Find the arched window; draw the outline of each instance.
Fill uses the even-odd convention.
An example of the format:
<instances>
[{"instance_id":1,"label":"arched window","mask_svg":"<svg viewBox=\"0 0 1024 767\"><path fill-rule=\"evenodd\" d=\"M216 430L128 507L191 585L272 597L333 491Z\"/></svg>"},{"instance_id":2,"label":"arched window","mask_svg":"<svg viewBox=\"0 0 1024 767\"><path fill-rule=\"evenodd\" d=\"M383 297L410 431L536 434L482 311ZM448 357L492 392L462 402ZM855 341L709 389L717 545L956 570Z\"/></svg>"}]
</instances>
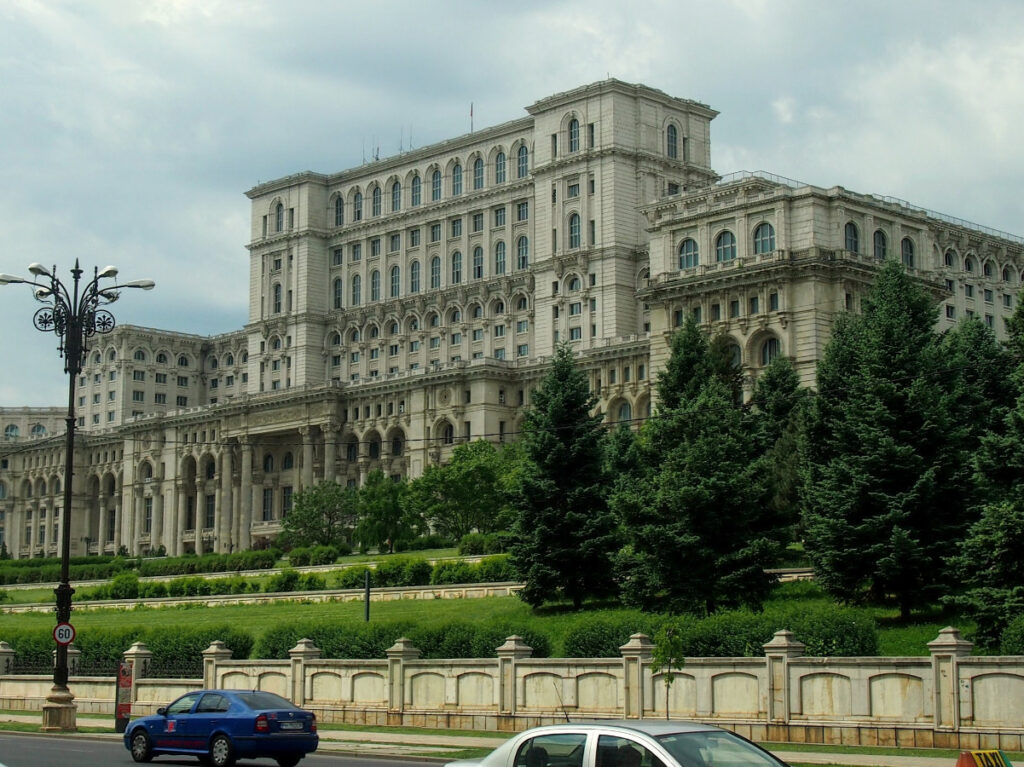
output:
<instances>
[{"instance_id":1,"label":"arched window","mask_svg":"<svg viewBox=\"0 0 1024 767\"><path fill-rule=\"evenodd\" d=\"M333 309L341 309L343 305L343 283L340 278L333 281Z\"/></svg>"},{"instance_id":2,"label":"arched window","mask_svg":"<svg viewBox=\"0 0 1024 767\"><path fill-rule=\"evenodd\" d=\"M413 261L410 265L410 278L409 293L418 293L420 290L421 266L419 261Z\"/></svg>"},{"instance_id":3,"label":"arched window","mask_svg":"<svg viewBox=\"0 0 1024 767\"><path fill-rule=\"evenodd\" d=\"M914 244L908 237L904 237L901 242L901 254L902 262L906 267L913 268L914 266Z\"/></svg>"},{"instance_id":4,"label":"arched window","mask_svg":"<svg viewBox=\"0 0 1024 767\"><path fill-rule=\"evenodd\" d=\"M581 289L582 285L580 278L576 276L572 276L569 281L568 288L570 292L577 292Z\"/></svg>"},{"instance_id":5,"label":"arched window","mask_svg":"<svg viewBox=\"0 0 1024 767\"><path fill-rule=\"evenodd\" d=\"M974 261L972 257L969 256L964 259L964 271L971 273L975 272L974 271Z\"/></svg>"},{"instance_id":6,"label":"arched window","mask_svg":"<svg viewBox=\"0 0 1024 767\"><path fill-rule=\"evenodd\" d=\"M400 182L396 180L393 184L391 190L391 212L397 212L401 210L401 186Z\"/></svg>"},{"instance_id":7,"label":"arched window","mask_svg":"<svg viewBox=\"0 0 1024 767\"><path fill-rule=\"evenodd\" d=\"M461 312L457 307L451 311L450 316L449 322L453 324L461 322L462 318Z\"/></svg>"},{"instance_id":8,"label":"arched window","mask_svg":"<svg viewBox=\"0 0 1024 767\"><path fill-rule=\"evenodd\" d=\"M435 169L432 174L431 197L432 201L438 201L441 199L442 189L442 175L440 170Z\"/></svg>"},{"instance_id":9,"label":"arched window","mask_svg":"<svg viewBox=\"0 0 1024 767\"><path fill-rule=\"evenodd\" d=\"M944 254L944 266L949 267L953 267L956 262L956 253L952 250L947 250Z\"/></svg>"},{"instance_id":10,"label":"arched window","mask_svg":"<svg viewBox=\"0 0 1024 767\"><path fill-rule=\"evenodd\" d=\"M47 432L46 428L41 424L33 424L30 430L31 437L40 437L44 436Z\"/></svg>"},{"instance_id":11,"label":"arched window","mask_svg":"<svg viewBox=\"0 0 1024 767\"><path fill-rule=\"evenodd\" d=\"M334 205L335 213L335 227L344 225L344 202L343 197L339 194L335 199Z\"/></svg>"},{"instance_id":12,"label":"arched window","mask_svg":"<svg viewBox=\"0 0 1024 767\"><path fill-rule=\"evenodd\" d=\"M759 225L755 230L754 235L754 254L760 254L769 253L775 250L775 238L774 229L771 224L764 222Z\"/></svg>"},{"instance_id":13,"label":"arched window","mask_svg":"<svg viewBox=\"0 0 1024 767\"><path fill-rule=\"evenodd\" d=\"M993 268L991 262L986 261L983 266L983 273L985 277L991 277L993 273Z\"/></svg>"},{"instance_id":14,"label":"arched window","mask_svg":"<svg viewBox=\"0 0 1024 767\"><path fill-rule=\"evenodd\" d=\"M273 289L273 304L272 309L273 313L280 313L282 310L282 286L279 284L274 284Z\"/></svg>"},{"instance_id":15,"label":"arched window","mask_svg":"<svg viewBox=\"0 0 1024 767\"><path fill-rule=\"evenodd\" d=\"M403 449L403 442L401 438L396 436L392 438L391 443L391 455L394 457L398 457L402 455Z\"/></svg>"},{"instance_id":16,"label":"arched window","mask_svg":"<svg viewBox=\"0 0 1024 767\"><path fill-rule=\"evenodd\" d=\"M473 258L472 275L474 279L479 279L483 278L484 257L484 252L482 247L476 246L473 252Z\"/></svg>"},{"instance_id":17,"label":"arched window","mask_svg":"<svg viewBox=\"0 0 1024 767\"><path fill-rule=\"evenodd\" d=\"M431 312L428 317L428 323L430 327L438 327L440 324L440 316L435 312Z\"/></svg>"},{"instance_id":18,"label":"arched window","mask_svg":"<svg viewBox=\"0 0 1024 767\"><path fill-rule=\"evenodd\" d=\"M579 248L581 244L580 217L577 213L570 214L569 223L569 248L572 249Z\"/></svg>"},{"instance_id":19,"label":"arched window","mask_svg":"<svg viewBox=\"0 0 1024 767\"><path fill-rule=\"evenodd\" d=\"M371 273L371 292L370 301L379 301L380 299L381 283L379 270L373 270Z\"/></svg>"},{"instance_id":20,"label":"arched window","mask_svg":"<svg viewBox=\"0 0 1024 767\"><path fill-rule=\"evenodd\" d=\"M0 481L0 500L4 500L7 496L6 491L6 486L4 482Z\"/></svg>"},{"instance_id":21,"label":"arched window","mask_svg":"<svg viewBox=\"0 0 1024 767\"><path fill-rule=\"evenodd\" d=\"M443 444L449 445L454 443L454 427L449 423L445 423L442 432Z\"/></svg>"},{"instance_id":22,"label":"arched window","mask_svg":"<svg viewBox=\"0 0 1024 767\"><path fill-rule=\"evenodd\" d=\"M360 221L363 217L363 197L360 191L356 191L353 197L353 217L355 221Z\"/></svg>"},{"instance_id":23,"label":"arched window","mask_svg":"<svg viewBox=\"0 0 1024 767\"><path fill-rule=\"evenodd\" d=\"M92 358L92 363L97 365L101 363L102 359L101 355L99 352L95 352Z\"/></svg>"},{"instance_id":24,"label":"arched window","mask_svg":"<svg viewBox=\"0 0 1024 767\"><path fill-rule=\"evenodd\" d=\"M679 251L679 268L683 269L693 268L699 265L699 252L697 242L691 238L687 238L680 244Z\"/></svg>"},{"instance_id":25,"label":"arched window","mask_svg":"<svg viewBox=\"0 0 1024 767\"><path fill-rule=\"evenodd\" d=\"M206 479L214 479L216 475L216 465L214 460L210 460L206 462L205 469L205 475ZM147 463L147 472L151 477L152 473L152 470Z\"/></svg>"},{"instance_id":26,"label":"arched window","mask_svg":"<svg viewBox=\"0 0 1024 767\"><path fill-rule=\"evenodd\" d=\"M11 424L5 427L4 435L5 439L11 440L19 438L20 432L19 428L16 424Z\"/></svg>"},{"instance_id":27,"label":"arched window","mask_svg":"<svg viewBox=\"0 0 1024 767\"><path fill-rule=\"evenodd\" d=\"M371 339L376 339L379 335L379 331L378 326L374 325L370 328L370 332L369 334Z\"/></svg>"},{"instance_id":28,"label":"arched window","mask_svg":"<svg viewBox=\"0 0 1024 767\"><path fill-rule=\"evenodd\" d=\"M416 207L421 204L422 184L419 174L413 176L411 183L411 206Z\"/></svg>"},{"instance_id":29,"label":"arched window","mask_svg":"<svg viewBox=\"0 0 1024 767\"><path fill-rule=\"evenodd\" d=\"M452 188L451 192L454 197L462 194L462 169L460 164L456 163L452 170L451 184Z\"/></svg>"},{"instance_id":30,"label":"arched window","mask_svg":"<svg viewBox=\"0 0 1024 767\"><path fill-rule=\"evenodd\" d=\"M504 152L500 152L496 155L495 162L495 184L502 184L506 182L506 157Z\"/></svg>"},{"instance_id":31,"label":"arched window","mask_svg":"<svg viewBox=\"0 0 1024 767\"><path fill-rule=\"evenodd\" d=\"M189 360L187 356L182 355L178 357L177 364L180 367L189 367Z\"/></svg>"},{"instance_id":32,"label":"arched window","mask_svg":"<svg viewBox=\"0 0 1024 767\"><path fill-rule=\"evenodd\" d=\"M673 124L668 124L666 132L666 146L667 156L672 159L678 159L678 132L676 126Z\"/></svg>"},{"instance_id":33,"label":"arched window","mask_svg":"<svg viewBox=\"0 0 1024 767\"><path fill-rule=\"evenodd\" d=\"M116 360L117 358L117 353L115 350L111 349L108 353L108 361L112 362Z\"/></svg>"},{"instance_id":34,"label":"arched window","mask_svg":"<svg viewBox=\"0 0 1024 767\"><path fill-rule=\"evenodd\" d=\"M503 301L498 300L494 303L493 307L492 316L499 316L505 313L505 306Z\"/></svg>"},{"instance_id":35,"label":"arched window","mask_svg":"<svg viewBox=\"0 0 1024 767\"><path fill-rule=\"evenodd\" d=\"M457 284L461 283L462 275L462 257L460 252L456 251L451 255L451 284Z\"/></svg>"},{"instance_id":36,"label":"arched window","mask_svg":"<svg viewBox=\"0 0 1024 767\"><path fill-rule=\"evenodd\" d=\"M209 360L209 365L211 369L217 369L219 365L218 361L216 357L211 357Z\"/></svg>"},{"instance_id":37,"label":"arched window","mask_svg":"<svg viewBox=\"0 0 1024 767\"><path fill-rule=\"evenodd\" d=\"M440 287L441 275L441 264L439 256L434 256L431 261L430 280L430 285L431 289L436 289Z\"/></svg>"},{"instance_id":38,"label":"arched window","mask_svg":"<svg viewBox=\"0 0 1024 767\"><path fill-rule=\"evenodd\" d=\"M524 144L519 147L517 158L517 174L518 178L522 179L527 177L529 168L528 150Z\"/></svg>"},{"instance_id":39,"label":"arched window","mask_svg":"<svg viewBox=\"0 0 1024 767\"><path fill-rule=\"evenodd\" d=\"M369 456L371 460L376 460L380 458L380 443L377 439L373 439L369 444L368 449Z\"/></svg>"},{"instance_id":40,"label":"arched window","mask_svg":"<svg viewBox=\"0 0 1024 767\"><path fill-rule=\"evenodd\" d=\"M873 240L873 254L876 259L883 260L886 258L887 248L887 239L885 234L881 229L874 231Z\"/></svg>"},{"instance_id":41,"label":"arched window","mask_svg":"<svg viewBox=\"0 0 1024 767\"><path fill-rule=\"evenodd\" d=\"M579 151L579 123L577 119L574 118L570 120L568 127L569 145L569 153Z\"/></svg>"},{"instance_id":42,"label":"arched window","mask_svg":"<svg viewBox=\"0 0 1024 767\"><path fill-rule=\"evenodd\" d=\"M517 241L517 269L523 270L529 268L529 247L528 238L525 236L521 236Z\"/></svg>"},{"instance_id":43,"label":"arched window","mask_svg":"<svg viewBox=\"0 0 1024 767\"><path fill-rule=\"evenodd\" d=\"M361 275L354 275L351 284L351 303L354 307L361 303Z\"/></svg>"},{"instance_id":44,"label":"arched window","mask_svg":"<svg viewBox=\"0 0 1024 767\"><path fill-rule=\"evenodd\" d=\"M282 470L288 470L294 468L294 458L292 452L289 451L284 454L282 462Z\"/></svg>"},{"instance_id":45,"label":"arched window","mask_svg":"<svg viewBox=\"0 0 1024 767\"><path fill-rule=\"evenodd\" d=\"M361 334L358 328L352 328L350 335L350 343L358 343L361 338Z\"/></svg>"},{"instance_id":46,"label":"arched window","mask_svg":"<svg viewBox=\"0 0 1024 767\"><path fill-rule=\"evenodd\" d=\"M400 294L400 267L396 265L392 267L390 274L390 298L398 298Z\"/></svg>"},{"instance_id":47,"label":"arched window","mask_svg":"<svg viewBox=\"0 0 1024 767\"><path fill-rule=\"evenodd\" d=\"M282 346L282 342L280 336L275 336L271 342L271 346L273 350L280 350Z\"/></svg>"},{"instance_id":48,"label":"arched window","mask_svg":"<svg viewBox=\"0 0 1024 767\"><path fill-rule=\"evenodd\" d=\"M479 304L475 304L472 308L471 312L471 316L475 319L479 319L483 317L483 309Z\"/></svg>"},{"instance_id":49,"label":"arched window","mask_svg":"<svg viewBox=\"0 0 1024 767\"><path fill-rule=\"evenodd\" d=\"M1002 281L1009 283L1013 283L1013 274L1008 267L1002 270Z\"/></svg>"},{"instance_id":50,"label":"arched window","mask_svg":"<svg viewBox=\"0 0 1024 767\"><path fill-rule=\"evenodd\" d=\"M495 259L494 266L494 275L501 275L505 274L506 266L506 244L502 241L498 241L495 246L495 251L494 255Z\"/></svg>"},{"instance_id":51,"label":"arched window","mask_svg":"<svg viewBox=\"0 0 1024 767\"><path fill-rule=\"evenodd\" d=\"M275 231L279 232L283 231L284 217L284 207L282 203L278 203L275 210Z\"/></svg>"},{"instance_id":52,"label":"arched window","mask_svg":"<svg viewBox=\"0 0 1024 767\"><path fill-rule=\"evenodd\" d=\"M382 203L382 196L380 186L375 186L372 192L372 201L371 205L372 207L371 215L376 217L381 215Z\"/></svg>"},{"instance_id":53,"label":"arched window","mask_svg":"<svg viewBox=\"0 0 1024 767\"><path fill-rule=\"evenodd\" d=\"M263 469L264 473L272 473L274 470L274 460L272 454L267 453L265 456L263 462Z\"/></svg>"},{"instance_id":54,"label":"arched window","mask_svg":"<svg viewBox=\"0 0 1024 767\"><path fill-rule=\"evenodd\" d=\"M526 297L522 295L517 301L517 311L524 311L528 309L528 301Z\"/></svg>"},{"instance_id":55,"label":"arched window","mask_svg":"<svg viewBox=\"0 0 1024 767\"><path fill-rule=\"evenodd\" d=\"M335 332L331 338L331 346L340 346L342 342L342 338L340 332Z\"/></svg>"},{"instance_id":56,"label":"arched window","mask_svg":"<svg viewBox=\"0 0 1024 767\"><path fill-rule=\"evenodd\" d=\"M618 422L629 423L632 419L632 412L630 403L626 402L623 402L618 409Z\"/></svg>"},{"instance_id":57,"label":"arched window","mask_svg":"<svg viewBox=\"0 0 1024 767\"><path fill-rule=\"evenodd\" d=\"M225 361L225 365L229 367L233 366L234 364L234 358L232 354L228 354Z\"/></svg>"},{"instance_id":58,"label":"arched window","mask_svg":"<svg viewBox=\"0 0 1024 767\"><path fill-rule=\"evenodd\" d=\"M761 349L761 364L765 366L769 365L780 353L780 343L777 338L771 337L763 342Z\"/></svg>"},{"instance_id":59,"label":"arched window","mask_svg":"<svg viewBox=\"0 0 1024 767\"><path fill-rule=\"evenodd\" d=\"M844 229L845 241L845 250L854 253L859 253L859 233L856 225L852 222L847 222Z\"/></svg>"},{"instance_id":60,"label":"arched window","mask_svg":"<svg viewBox=\"0 0 1024 767\"><path fill-rule=\"evenodd\" d=\"M162 352L157 354L156 359L157 364L167 364L168 360L167 355Z\"/></svg>"},{"instance_id":61,"label":"arched window","mask_svg":"<svg viewBox=\"0 0 1024 767\"><path fill-rule=\"evenodd\" d=\"M135 361L144 362L146 361L146 354L142 349L134 351L133 358Z\"/></svg>"},{"instance_id":62,"label":"arched window","mask_svg":"<svg viewBox=\"0 0 1024 767\"><path fill-rule=\"evenodd\" d=\"M473 169L473 189L478 190L484 188L484 163L481 158L477 158L474 162Z\"/></svg>"},{"instance_id":63,"label":"arched window","mask_svg":"<svg viewBox=\"0 0 1024 767\"><path fill-rule=\"evenodd\" d=\"M737 254L735 236L730 230L725 230L719 234L716 240L716 262L725 262L735 259Z\"/></svg>"}]
</instances>

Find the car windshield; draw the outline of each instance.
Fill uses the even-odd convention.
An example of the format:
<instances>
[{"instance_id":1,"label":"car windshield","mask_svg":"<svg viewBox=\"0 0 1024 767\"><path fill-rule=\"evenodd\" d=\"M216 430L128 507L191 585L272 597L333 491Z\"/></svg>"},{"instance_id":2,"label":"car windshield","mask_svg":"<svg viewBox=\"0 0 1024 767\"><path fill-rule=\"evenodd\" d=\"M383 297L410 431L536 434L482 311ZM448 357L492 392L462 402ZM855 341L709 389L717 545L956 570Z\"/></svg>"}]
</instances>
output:
<instances>
[{"instance_id":1,"label":"car windshield","mask_svg":"<svg viewBox=\"0 0 1024 767\"><path fill-rule=\"evenodd\" d=\"M286 699L273 693L261 691L252 691L234 693L238 699L249 708L253 710L276 709L294 709L298 707Z\"/></svg>"},{"instance_id":2,"label":"car windshield","mask_svg":"<svg viewBox=\"0 0 1024 767\"><path fill-rule=\"evenodd\" d=\"M762 749L730 732L717 730L667 734L657 736L657 740L676 760L683 767L779 767L784 764Z\"/></svg>"}]
</instances>

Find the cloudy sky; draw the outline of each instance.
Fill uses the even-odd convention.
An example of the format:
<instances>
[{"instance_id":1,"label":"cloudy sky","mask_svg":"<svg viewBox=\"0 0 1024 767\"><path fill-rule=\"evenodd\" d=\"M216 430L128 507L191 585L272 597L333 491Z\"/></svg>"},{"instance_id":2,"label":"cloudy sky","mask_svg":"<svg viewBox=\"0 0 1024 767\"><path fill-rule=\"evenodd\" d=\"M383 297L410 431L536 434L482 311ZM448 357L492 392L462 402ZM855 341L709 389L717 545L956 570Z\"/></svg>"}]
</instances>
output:
<instances>
[{"instance_id":1,"label":"cloudy sky","mask_svg":"<svg viewBox=\"0 0 1024 767\"><path fill-rule=\"evenodd\" d=\"M0 18L0 272L25 274L28 263L55 264L64 275L77 256L85 266L117 264L123 279L150 277L158 283L153 292L129 291L115 307L118 322L207 334L237 329L246 321L248 205L244 192L255 184L303 170L333 172L358 164L379 145L381 157L468 132L471 101L477 128L519 117L537 98L611 76L707 103L722 113L712 124L712 165L717 171L764 170L815 184L889 195L998 229L1024 235L1024 4L1017 0L834 2L791 0L565 0L499 2L288 0L2 0ZM67 390L54 338L31 328L35 304L25 286L0 287L0 406L64 404Z\"/></svg>"}]
</instances>

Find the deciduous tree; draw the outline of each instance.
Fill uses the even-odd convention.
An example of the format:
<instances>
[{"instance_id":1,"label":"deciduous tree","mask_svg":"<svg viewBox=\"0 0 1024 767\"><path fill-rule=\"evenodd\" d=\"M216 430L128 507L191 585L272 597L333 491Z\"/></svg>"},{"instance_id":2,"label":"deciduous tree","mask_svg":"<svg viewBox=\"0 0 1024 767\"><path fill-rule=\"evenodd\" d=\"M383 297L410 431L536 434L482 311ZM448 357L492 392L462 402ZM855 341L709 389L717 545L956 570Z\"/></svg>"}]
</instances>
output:
<instances>
[{"instance_id":1,"label":"deciduous tree","mask_svg":"<svg viewBox=\"0 0 1024 767\"><path fill-rule=\"evenodd\" d=\"M292 508L282 521L282 541L294 546L330 545L344 541L350 536L358 518L356 492L331 481L326 481L304 490L294 496Z\"/></svg>"}]
</instances>

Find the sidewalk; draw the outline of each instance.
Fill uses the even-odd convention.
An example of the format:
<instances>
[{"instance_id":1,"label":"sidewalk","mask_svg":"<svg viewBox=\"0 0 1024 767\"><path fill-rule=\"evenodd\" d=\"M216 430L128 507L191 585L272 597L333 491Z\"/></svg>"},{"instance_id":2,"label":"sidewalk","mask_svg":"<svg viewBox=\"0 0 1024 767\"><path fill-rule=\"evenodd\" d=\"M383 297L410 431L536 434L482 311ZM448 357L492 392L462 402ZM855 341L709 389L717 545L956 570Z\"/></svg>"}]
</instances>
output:
<instances>
[{"instance_id":1,"label":"sidewalk","mask_svg":"<svg viewBox=\"0 0 1024 767\"><path fill-rule=\"evenodd\" d=\"M505 741L506 737L433 734L419 734L319 729L320 745L318 750L365 756L405 757L444 762L455 758L460 751L467 748L495 748ZM954 767L956 760L944 757L890 756L867 753L862 754L820 753L785 750L774 752L784 761L826 765L833 764L848 767L875 767L880 764L889 767ZM24 714L0 713L0 722L19 722L37 724L41 721L41 713L31 712ZM78 727L113 728L112 717L78 716ZM121 739L122 735L111 733L88 733L78 736L103 739Z\"/></svg>"}]
</instances>

